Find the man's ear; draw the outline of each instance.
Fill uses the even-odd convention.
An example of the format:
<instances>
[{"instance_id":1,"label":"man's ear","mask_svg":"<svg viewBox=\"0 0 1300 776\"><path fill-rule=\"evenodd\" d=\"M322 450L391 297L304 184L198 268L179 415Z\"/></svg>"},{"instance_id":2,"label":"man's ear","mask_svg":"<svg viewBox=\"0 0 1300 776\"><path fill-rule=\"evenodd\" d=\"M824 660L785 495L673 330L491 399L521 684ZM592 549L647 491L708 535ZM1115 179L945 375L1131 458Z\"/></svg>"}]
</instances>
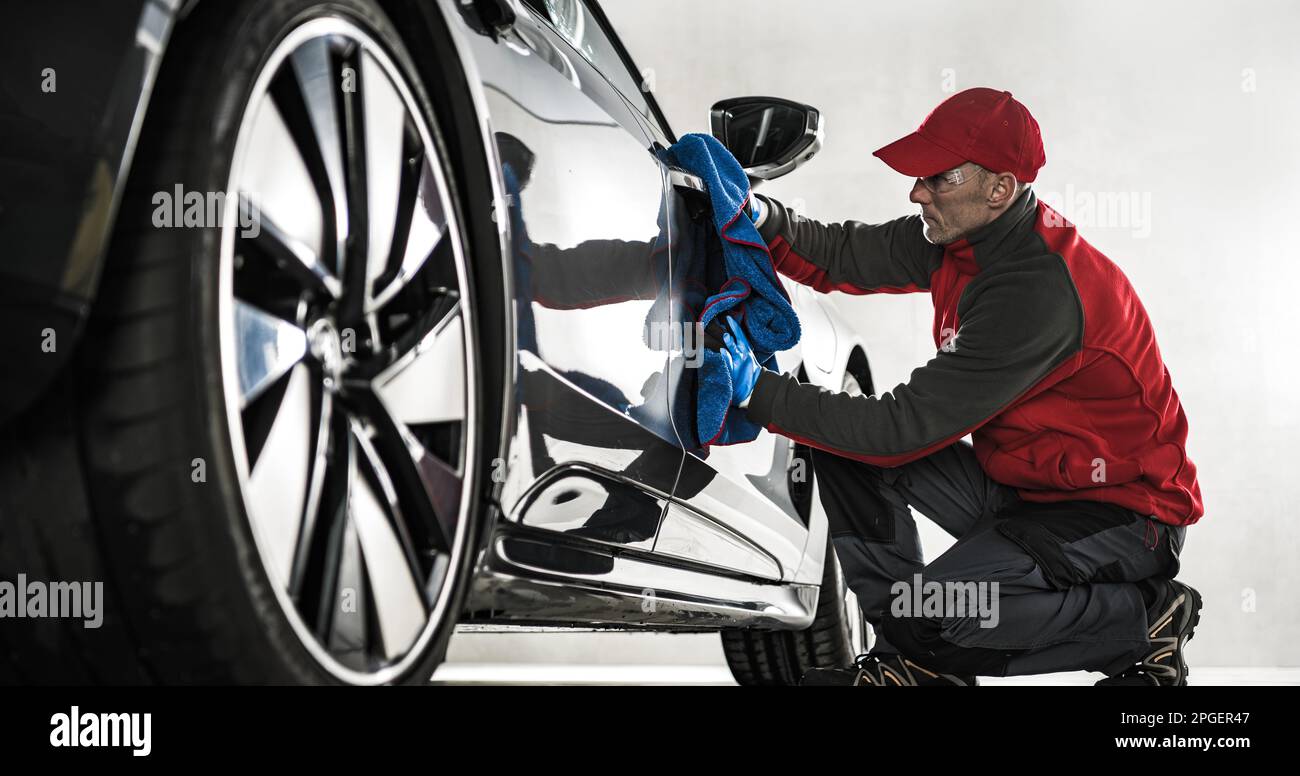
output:
<instances>
[{"instance_id":1,"label":"man's ear","mask_svg":"<svg viewBox=\"0 0 1300 776\"><path fill-rule=\"evenodd\" d=\"M1009 204L1014 199L1018 189L1018 182L1012 173L995 173L994 184L987 197L987 203L991 209L999 209Z\"/></svg>"}]
</instances>

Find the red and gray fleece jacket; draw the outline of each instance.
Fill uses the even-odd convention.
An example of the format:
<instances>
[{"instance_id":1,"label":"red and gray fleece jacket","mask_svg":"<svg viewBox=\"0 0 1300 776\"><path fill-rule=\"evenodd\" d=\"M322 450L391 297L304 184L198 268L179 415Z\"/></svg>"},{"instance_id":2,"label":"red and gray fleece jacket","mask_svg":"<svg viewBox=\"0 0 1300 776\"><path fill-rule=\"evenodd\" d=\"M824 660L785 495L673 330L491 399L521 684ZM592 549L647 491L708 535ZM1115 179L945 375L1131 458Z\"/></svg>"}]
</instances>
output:
<instances>
[{"instance_id":1,"label":"red and gray fleece jacket","mask_svg":"<svg viewBox=\"0 0 1300 776\"><path fill-rule=\"evenodd\" d=\"M879 466L893 467L915 460L971 434L979 462L991 479L1015 488L1026 501L1092 500L1113 503L1173 525L1194 524L1204 513L1194 465L1186 453L1187 422L1142 303L1121 270L1080 236L1074 227L1027 189L1006 212L965 239L940 247L925 241L919 214L876 225L853 221L825 225L800 216L774 199L762 196L766 214L759 228L778 272L818 290L852 294L929 292L933 298L936 356L891 391L868 397L835 392L769 370L762 372L745 410L751 420L773 432L820 449Z\"/></svg>"}]
</instances>

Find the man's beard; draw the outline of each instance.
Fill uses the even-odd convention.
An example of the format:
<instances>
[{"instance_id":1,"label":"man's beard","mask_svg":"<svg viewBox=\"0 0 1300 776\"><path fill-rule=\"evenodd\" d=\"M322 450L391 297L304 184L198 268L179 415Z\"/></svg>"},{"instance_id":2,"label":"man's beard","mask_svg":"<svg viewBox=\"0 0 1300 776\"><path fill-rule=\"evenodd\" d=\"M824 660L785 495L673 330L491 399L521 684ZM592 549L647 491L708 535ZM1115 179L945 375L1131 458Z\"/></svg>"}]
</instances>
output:
<instances>
[{"instance_id":1,"label":"man's beard","mask_svg":"<svg viewBox=\"0 0 1300 776\"><path fill-rule=\"evenodd\" d=\"M923 236L929 242L936 245L945 245L956 241L964 235L956 233L958 230L942 228L928 222L924 222Z\"/></svg>"}]
</instances>

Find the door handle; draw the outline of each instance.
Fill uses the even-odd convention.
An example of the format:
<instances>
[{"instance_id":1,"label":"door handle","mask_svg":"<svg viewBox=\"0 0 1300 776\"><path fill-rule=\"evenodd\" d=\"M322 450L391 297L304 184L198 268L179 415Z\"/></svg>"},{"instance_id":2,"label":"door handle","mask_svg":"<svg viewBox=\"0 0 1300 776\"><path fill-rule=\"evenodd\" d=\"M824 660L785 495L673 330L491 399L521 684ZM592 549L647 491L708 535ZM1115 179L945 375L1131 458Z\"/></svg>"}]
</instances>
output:
<instances>
[{"instance_id":1,"label":"door handle","mask_svg":"<svg viewBox=\"0 0 1300 776\"><path fill-rule=\"evenodd\" d=\"M677 168L667 167L669 181L676 193L680 195L690 219L701 224L710 222L712 209L707 189L702 178Z\"/></svg>"},{"instance_id":2,"label":"door handle","mask_svg":"<svg viewBox=\"0 0 1300 776\"><path fill-rule=\"evenodd\" d=\"M700 177L676 168L668 168L669 179L674 188L684 193L696 193L707 196L707 190L703 181Z\"/></svg>"},{"instance_id":3,"label":"door handle","mask_svg":"<svg viewBox=\"0 0 1300 776\"><path fill-rule=\"evenodd\" d=\"M666 168L669 183L675 192L680 195L685 203L689 217L694 221L708 221L707 217L711 212L711 203L706 186L702 178L679 168L668 164L663 155L665 149L658 141L654 141L648 149L653 156Z\"/></svg>"},{"instance_id":4,"label":"door handle","mask_svg":"<svg viewBox=\"0 0 1300 776\"><path fill-rule=\"evenodd\" d=\"M703 195L707 198L707 189L703 181L700 177L668 164L663 157L664 147L656 139L647 150L667 168L670 183L674 188L683 193L697 193Z\"/></svg>"}]
</instances>

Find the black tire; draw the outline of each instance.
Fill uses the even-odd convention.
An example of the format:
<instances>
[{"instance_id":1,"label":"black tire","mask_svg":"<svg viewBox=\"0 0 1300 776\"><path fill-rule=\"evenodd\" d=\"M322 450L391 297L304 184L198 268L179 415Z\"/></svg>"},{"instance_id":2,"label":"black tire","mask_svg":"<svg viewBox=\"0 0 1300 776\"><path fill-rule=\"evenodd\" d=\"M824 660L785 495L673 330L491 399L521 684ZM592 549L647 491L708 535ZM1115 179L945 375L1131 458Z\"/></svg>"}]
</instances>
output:
<instances>
[{"instance_id":1,"label":"black tire","mask_svg":"<svg viewBox=\"0 0 1300 776\"><path fill-rule=\"evenodd\" d=\"M75 389L67 386L8 433L22 453L5 451L4 480L20 485L9 493L26 493L0 515L0 561L5 571L27 569L53 578L105 580L105 627L96 631L48 621L9 632L7 662L0 659L0 680L92 682L207 683L339 683L303 644L282 608L258 554L245 511L227 423L217 325L219 230L152 228L153 193L181 183L186 191L225 191L240 117L265 58L288 30L317 15L340 15L381 43L404 74L438 147L445 154L444 136L400 35L372 0L245 0L202 4L178 27L159 77L122 205L100 294L80 355ZM394 682L424 684L442 658L468 588L472 551L466 550L448 574L450 596L431 638ZM482 526L485 478L477 477L470 503L467 548L476 546ZM481 380L478 393L483 408L500 403L494 387ZM493 423L478 424L480 452L492 448ZM206 465L206 483L191 480L195 459ZM483 454L466 466L482 467Z\"/></svg>"},{"instance_id":2,"label":"black tire","mask_svg":"<svg viewBox=\"0 0 1300 776\"><path fill-rule=\"evenodd\" d=\"M870 628L860 610L850 611L846 601L846 584L828 533L824 568L816 613L812 625L803 631L764 631L748 629L727 630L722 633L724 654L732 674L740 685L797 685L806 671L812 668L849 666L860 651L866 649ZM799 515L806 525L810 525L815 474L809 447L799 444L794 446L794 458L804 464L806 476L789 482L790 494ZM869 389L870 381L869 373L859 375L866 362L863 356L861 364L851 363L845 378L847 387L850 377ZM799 378L804 383L808 379L801 367ZM855 647L854 628L861 635Z\"/></svg>"},{"instance_id":3,"label":"black tire","mask_svg":"<svg viewBox=\"0 0 1300 776\"><path fill-rule=\"evenodd\" d=\"M0 432L0 580L16 582L21 574L33 580L98 581L103 583L102 626L88 630L76 619L6 619L0 630L0 684L133 684L149 681L138 658L137 645L127 628L119 590L100 551L96 524L92 521L77 439L77 423L71 379L60 380L39 402Z\"/></svg>"},{"instance_id":4,"label":"black tire","mask_svg":"<svg viewBox=\"0 0 1300 776\"><path fill-rule=\"evenodd\" d=\"M866 625L861 620L861 612L850 613L846 605L844 579L828 538L826 560L816 613L811 627L800 631L727 630L722 633L722 642L726 661L737 682L744 686L797 685L805 672L812 668L827 667L846 667L852 664L856 654L851 636L852 617L859 617L859 627Z\"/></svg>"}]
</instances>

